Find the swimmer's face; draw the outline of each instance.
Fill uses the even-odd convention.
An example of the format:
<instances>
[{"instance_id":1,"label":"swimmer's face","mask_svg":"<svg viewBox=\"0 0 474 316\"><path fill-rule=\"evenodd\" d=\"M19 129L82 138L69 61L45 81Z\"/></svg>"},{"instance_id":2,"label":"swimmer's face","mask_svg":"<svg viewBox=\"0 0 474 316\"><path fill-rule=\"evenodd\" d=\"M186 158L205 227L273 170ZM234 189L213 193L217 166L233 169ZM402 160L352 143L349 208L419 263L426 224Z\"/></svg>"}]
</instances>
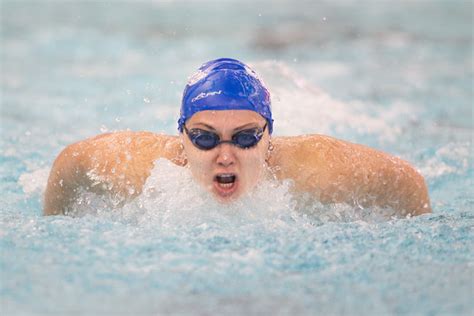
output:
<instances>
[{"instance_id":1,"label":"swimmer's face","mask_svg":"<svg viewBox=\"0 0 474 316\"><path fill-rule=\"evenodd\" d=\"M210 150L203 150L196 147L189 138L186 131L181 134L181 138L188 165L195 179L216 196L219 201L225 202L233 200L252 189L264 175L266 170L266 164L265 159L268 152L270 138L267 126L260 141L255 146L244 149L228 143L223 143ZM266 125L266 120L256 112L245 110L221 110L217 111L204 111L194 114L185 124L187 131L201 130L217 134L222 141L230 141L233 135L244 130L261 129Z\"/></svg>"}]
</instances>

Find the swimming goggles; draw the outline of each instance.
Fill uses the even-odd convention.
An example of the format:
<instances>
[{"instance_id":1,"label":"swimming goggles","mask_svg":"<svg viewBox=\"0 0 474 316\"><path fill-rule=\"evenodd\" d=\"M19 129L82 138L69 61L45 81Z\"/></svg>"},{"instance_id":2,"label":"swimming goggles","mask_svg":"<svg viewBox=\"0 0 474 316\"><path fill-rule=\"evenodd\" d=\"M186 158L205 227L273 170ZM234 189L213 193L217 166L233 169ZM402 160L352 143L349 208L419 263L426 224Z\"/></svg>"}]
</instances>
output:
<instances>
[{"instance_id":1,"label":"swimming goggles","mask_svg":"<svg viewBox=\"0 0 474 316\"><path fill-rule=\"evenodd\" d=\"M228 143L236 146L243 149L247 149L256 146L261 139L266 128L268 124L265 124L263 128L256 128L243 130L238 132L233 135L230 141L226 141L220 140L220 137L216 133L209 131L201 129L195 128L188 130L185 125L183 125L184 129L190 140L196 147L202 150L210 150L214 148L223 143Z\"/></svg>"}]
</instances>

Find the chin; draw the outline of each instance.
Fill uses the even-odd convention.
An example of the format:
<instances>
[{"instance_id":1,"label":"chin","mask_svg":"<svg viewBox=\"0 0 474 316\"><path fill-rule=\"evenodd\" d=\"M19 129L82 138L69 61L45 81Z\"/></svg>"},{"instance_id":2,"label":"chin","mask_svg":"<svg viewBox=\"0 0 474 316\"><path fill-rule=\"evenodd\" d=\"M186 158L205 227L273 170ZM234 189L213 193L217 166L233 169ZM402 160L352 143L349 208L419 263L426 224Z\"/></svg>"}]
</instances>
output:
<instances>
[{"instance_id":1,"label":"chin","mask_svg":"<svg viewBox=\"0 0 474 316\"><path fill-rule=\"evenodd\" d=\"M213 195L218 202L225 204L231 203L239 199L241 195L240 192L236 192L225 194L223 194L214 190L212 191Z\"/></svg>"},{"instance_id":2,"label":"chin","mask_svg":"<svg viewBox=\"0 0 474 316\"><path fill-rule=\"evenodd\" d=\"M230 191L232 192L226 192L218 191L214 188L212 191L213 195L217 201L223 204L226 204L231 203L239 199L242 195L240 190Z\"/></svg>"}]
</instances>

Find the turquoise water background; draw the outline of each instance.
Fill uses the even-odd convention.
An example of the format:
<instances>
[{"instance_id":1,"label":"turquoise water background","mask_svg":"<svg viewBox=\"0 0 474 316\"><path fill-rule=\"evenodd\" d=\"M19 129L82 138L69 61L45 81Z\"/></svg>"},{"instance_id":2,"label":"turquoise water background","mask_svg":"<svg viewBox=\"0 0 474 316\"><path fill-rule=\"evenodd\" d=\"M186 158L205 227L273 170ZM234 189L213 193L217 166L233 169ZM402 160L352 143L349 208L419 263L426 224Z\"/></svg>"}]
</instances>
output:
<instances>
[{"instance_id":1,"label":"turquoise water background","mask_svg":"<svg viewBox=\"0 0 474 316\"><path fill-rule=\"evenodd\" d=\"M468 315L473 313L474 254L473 169L473 1L137 1L1 1L0 48L1 67L0 218L0 309L3 314L127 314L414 315ZM126 206L111 210L110 201L85 194L79 217L42 217L41 199L54 157L68 144L107 131L130 129L175 134L180 97L188 76L203 62L218 57L234 57L249 63L259 73L272 92L276 136L321 133L378 148L410 161L426 177L434 213L410 219L381 216L377 209L356 209L343 205L313 205L297 210L284 183L263 185L254 196L230 208L221 208L194 186L188 172L159 160L145 188L159 187L161 192L144 194Z\"/></svg>"}]
</instances>

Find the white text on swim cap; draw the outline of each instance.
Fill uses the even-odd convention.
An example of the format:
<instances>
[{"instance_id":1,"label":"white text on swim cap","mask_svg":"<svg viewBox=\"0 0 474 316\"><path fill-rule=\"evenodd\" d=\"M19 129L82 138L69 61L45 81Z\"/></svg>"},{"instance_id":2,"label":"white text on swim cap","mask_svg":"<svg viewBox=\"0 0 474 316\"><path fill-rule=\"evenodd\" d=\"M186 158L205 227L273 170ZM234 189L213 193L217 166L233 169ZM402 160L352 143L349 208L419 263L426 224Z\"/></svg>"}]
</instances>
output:
<instances>
[{"instance_id":1,"label":"white text on swim cap","mask_svg":"<svg viewBox=\"0 0 474 316\"><path fill-rule=\"evenodd\" d=\"M203 92L198 95L191 100L191 102L194 102L201 99L206 98L213 95L218 95L222 93L222 91L220 90L218 91L209 92L205 93Z\"/></svg>"}]
</instances>

